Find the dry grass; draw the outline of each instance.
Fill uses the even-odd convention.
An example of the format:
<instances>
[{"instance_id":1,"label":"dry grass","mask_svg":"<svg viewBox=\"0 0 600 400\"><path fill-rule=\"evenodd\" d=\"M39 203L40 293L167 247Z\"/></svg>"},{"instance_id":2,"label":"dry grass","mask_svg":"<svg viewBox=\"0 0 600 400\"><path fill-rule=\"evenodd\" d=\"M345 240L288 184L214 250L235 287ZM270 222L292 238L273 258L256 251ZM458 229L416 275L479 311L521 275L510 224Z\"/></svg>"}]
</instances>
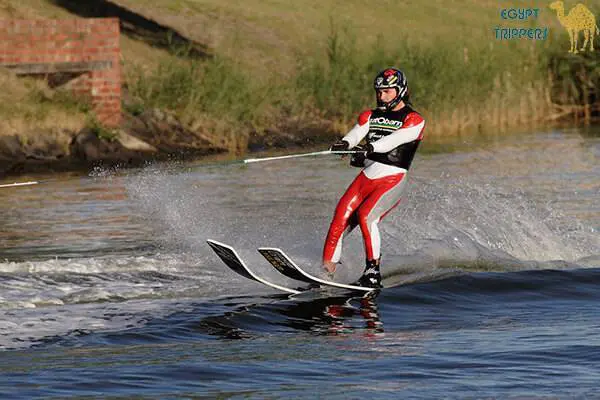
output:
<instances>
[{"instance_id":1,"label":"dry grass","mask_svg":"<svg viewBox=\"0 0 600 400\"><path fill-rule=\"evenodd\" d=\"M504 8L517 8L533 7L542 10L536 25L561 28L545 0L526 0L517 2L506 0L434 0L423 2L384 1L376 3L352 0L342 2L331 0L305 0L299 1L277 0L247 0L243 2L216 0L112 0L166 25L175 27L189 37L207 45L220 54L243 62L254 72L254 68L263 69L258 78L269 70L269 75L287 73L295 68L299 56L320 54L327 47L324 39L330 34L332 21L341 29L348 26L356 35L358 46L363 48L374 45L379 35L386 38L383 51L395 51L398 46L407 41L425 46L443 46L450 42L468 46L494 44L492 52L508 46L526 47L530 45L528 41L495 42L493 29L497 26L521 26L521 22L500 20L500 10Z\"/></svg>"},{"instance_id":2,"label":"dry grass","mask_svg":"<svg viewBox=\"0 0 600 400\"><path fill-rule=\"evenodd\" d=\"M50 90L44 81L31 78L19 78L9 71L0 70L0 108L0 135L16 135L28 143L35 142L40 132L52 131L57 138L66 139L66 134L63 130L77 131L85 125L86 116L79 104L72 100L69 94Z\"/></svg>"},{"instance_id":3,"label":"dry grass","mask_svg":"<svg viewBox=\"0 0 600 400\"><path fill-rule=\"evenodd\" d=\"M46 0L21 0L17 1L9 0L0 0L0 18L13 18L17 19L40 18L69 18L73 16L63 9L52 4Z\"/></svg>"},{"instance_id":4,"label":"dry grass","mask_svg":"<svg viewBox=\"0 0 600 400\"><path fill-rule=\"evenodd\" d=\"M316 0L291 1L277 0L266 2L262 0L248 0L243 2L214 0L116 0L116 2L182 31L189 37L205 43L223 55L232 56L246 64L251 69L259 68L276 75L287 74L295 68L299 55L314 55L322 51L326 45L323 39L329 35L332 21L340 27L350 26L357 36L359 47L371 46L380 35L386 38L386 51L394 51L396 44L407 40L425 45L438 44L442 46L446 42L474 43L473 38L493 38L492 28L499 22L499 2L490 0L466 0L458 1L438 0L418 3L389 1L376 3L363 2L352 0L343 2Z\"/></svg>"}]
</instances>

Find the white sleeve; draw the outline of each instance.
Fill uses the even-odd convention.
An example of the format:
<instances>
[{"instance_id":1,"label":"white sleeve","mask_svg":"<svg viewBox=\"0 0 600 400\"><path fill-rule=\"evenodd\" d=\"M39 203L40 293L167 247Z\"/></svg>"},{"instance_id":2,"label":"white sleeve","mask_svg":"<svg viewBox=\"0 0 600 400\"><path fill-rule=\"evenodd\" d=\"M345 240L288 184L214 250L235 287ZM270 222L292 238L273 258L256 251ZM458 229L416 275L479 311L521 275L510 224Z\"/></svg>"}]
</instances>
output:
<instances>
[{"instance_id":1,"label":"white sleeve","mask_svg":"<svg viewBox=\"0 0 600 400\"><path fill-rule=\"evenodd\" d=\"M373 147L374 152L379 153L386 153L401 145L418 139L424 126L425 122L423 121L417 125L407 128L401 128L382 138L376 141L371 143Z\"/></svg>"},{"instance_id":2,"label":"white sleeve","mask_svg":"<svg viewBox=\"0 0 600 400\"><path fill-rule=\"evenodd\" d=\"M362 139L368 134L369 130L369 121L362 125L357 124L341 139L346 141L350 144L348 148L352 148L359 144Z\"/></svg>"}]
</instances>

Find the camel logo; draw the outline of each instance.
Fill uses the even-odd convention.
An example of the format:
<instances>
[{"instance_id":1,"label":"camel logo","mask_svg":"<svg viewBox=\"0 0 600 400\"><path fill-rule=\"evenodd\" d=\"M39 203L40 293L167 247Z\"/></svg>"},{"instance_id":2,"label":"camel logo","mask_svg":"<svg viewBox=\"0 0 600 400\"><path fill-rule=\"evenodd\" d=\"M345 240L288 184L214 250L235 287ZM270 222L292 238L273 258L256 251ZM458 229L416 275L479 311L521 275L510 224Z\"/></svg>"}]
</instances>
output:
<instances>
[{"instance_id":1,"label":"camel logo","mask_svg":"<svg viewBox=\"0 0 600 400\"><path fill-rule=\"evenodd\" d=\"M570 42L570 48L569 52L576 54L580 51L585 51L589 41L589 51L594 51L594 46L593 44L595 36L600 34L600 30L596 23L596 19L592 12L584 5L580 3L573 7L565 17L564 5L563 1L554 1L548 7L556 12L559 22L563 25L569 34ZM582 48L578 50L578 39L580 30L584 33L584 42Z\"/></svg>"}]
</instances>

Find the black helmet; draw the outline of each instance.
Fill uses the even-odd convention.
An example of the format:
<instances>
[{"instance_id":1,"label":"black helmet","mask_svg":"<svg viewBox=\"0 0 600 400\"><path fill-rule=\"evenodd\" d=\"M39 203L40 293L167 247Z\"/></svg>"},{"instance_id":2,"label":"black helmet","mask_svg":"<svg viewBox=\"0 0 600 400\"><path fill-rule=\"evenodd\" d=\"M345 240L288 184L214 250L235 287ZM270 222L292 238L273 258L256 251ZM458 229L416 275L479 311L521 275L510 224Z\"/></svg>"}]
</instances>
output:
<instances>
[{"instance_id":1,"label":"black helmet","mask_svg":"<svg viewBox=\"0 0 600 400\"><path fill-rule=\"evenodd\" d=\"M383 109L390 110L397 106L399 102L408 97L408 90L407 81L403 72L395 68L389 68L382 71L375 77L374 84L374 89L376 90L386 88L393 88L397 89L396 97L388 103L383 103L378 98L378 108Z\"/></svg>"}]
</instances>

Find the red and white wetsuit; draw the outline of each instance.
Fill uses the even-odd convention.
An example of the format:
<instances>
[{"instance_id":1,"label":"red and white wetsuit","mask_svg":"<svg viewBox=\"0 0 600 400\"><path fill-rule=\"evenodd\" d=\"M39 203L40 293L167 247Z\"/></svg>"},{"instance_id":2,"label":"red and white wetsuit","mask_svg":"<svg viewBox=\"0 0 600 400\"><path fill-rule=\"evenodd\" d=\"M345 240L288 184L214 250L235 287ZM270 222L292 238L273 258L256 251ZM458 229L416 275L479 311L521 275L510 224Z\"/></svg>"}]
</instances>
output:
<instances>
[{"instance_id":1,"label":"red and white wetsuit","mask_svg":"<svg viewBox=\"0 0 600 400\"><path fill-rule=\"evenodd\" d=\"M323 253L323 262L339 262L344 234L359 226L363 236L367 261L380 258L380 238L378 224L383 217L400 202L406 175L418 146L423 136L425 122L421 115L412 109L408 104L401 109L396 111L388 111L376 109L363 112L358 118L358 122L343 139L349 143L349 148L356 146L365 138L368 144L372 145L373 151L368 157L363 168L339 201L326 238Z\"/></svg>"}]
</instances>

